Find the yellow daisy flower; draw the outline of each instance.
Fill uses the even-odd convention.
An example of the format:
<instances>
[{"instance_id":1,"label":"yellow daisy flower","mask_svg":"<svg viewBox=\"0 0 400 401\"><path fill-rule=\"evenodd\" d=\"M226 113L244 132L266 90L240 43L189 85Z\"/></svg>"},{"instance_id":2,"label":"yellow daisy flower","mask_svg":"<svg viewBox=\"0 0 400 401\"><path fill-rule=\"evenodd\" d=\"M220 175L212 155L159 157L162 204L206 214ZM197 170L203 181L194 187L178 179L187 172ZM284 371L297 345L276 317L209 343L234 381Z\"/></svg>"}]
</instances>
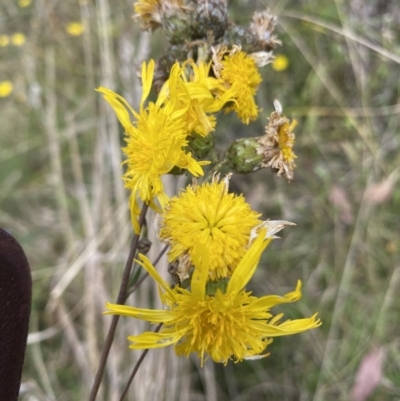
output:
<instances>
[{"instance_id":1,"label":"yellow daisy flower","mask_svg":"<svg viewBox=\"0 0 400 401\"><path fill-rule=\"evenodd\" d=\"M226 178L219 183L217 178L211 183L189 186L179 196L172 198L164 210L160 222L160 238L170 244L169 261L173 262L186 254L192 255L197 244L201 242L205 244L209 255L209 270L212 278L226 277L230 275L246 252L252 230L262 222L258 218L261 214L253 211L243 196L228 193L230 175Z\"/></svg>"},{"instance_id":2,"label":"yellow daisy flower","mask_svg":"<svg viewBox=\"0 0 400 401\"><path fill-rule=\"evenodd\" d=\"M226 111L235 111L244 124L248 124L253 121L258 117L258 108L254 99L258 87L262 80L257 68L256 61L251 57L242 51L233 49L229 55L225 55L223 59L219 61L220 55L213 56L214 70L218 76L223 80L225 86L225 90L230 89L234 94L234 104Z\"/></svg>"},{"instance_id":3,"label":"yellow daisy flower","mask_svg":"<svg viewBox=\"0 0 400 401\"><path fill-rule=\"evenodd\" d=\"M152 310L112 304L107 304L107 314L117 314L137 318L154 323L163 323L164 326L159 333L145 332L137 336L127 337L132 342L130 349L150 349L174 345L177 355L188 355L193 352L200 356L202 366L205 358L209 356L216 362L226 363L230 360L256 359L269 354L260 355L271 342L273 337L295 334L320 326L321 322L315 315L309 318L281 321L283 314L274 316L269 312L273 306L297 301L301 298L301 285L299 281L295 290L283 296L273 295L256 297L243 289L252 277L257 266L261 254L271 240L260 235L242 259L227 285L225 290L217 289L215 295L207 295L208 261L204 245L198 247L195 257L195 268L191 283L191 292L178 286L171 289L168 283L163 280L145 256L140 255L140 263L160 286L160 298L168 309L164 310Z\"/></svg>"},{"instance_id":4,"label":"yellow daisy flower","mask_svg":"<svg viewBox=\"0 0 400 401\"><path fill-rule=\"evenodd\" d=\"M143 201L154 207L153 199L157 198L162 207L169 201L167 195L165 194L161 176L168 173L175 166L187 170L195 177L203 174L202 166L208 162L197 162L189 153L185 153L184 149L187 144L187 127L183 117L190 105L190 98L186 103L185 108L177 109L177 95L175 91L171 91L169 100L163 108L159 101L155 103L151 102L144 109L144 103L150 93L154 72L154 63L152 59L147 66L143 62L142 69L142 81L143 89L139 113L132 109L125 99L112 91L102 87L97 89L114 110L119 120L125 129L127 146L122 149L127 158L124 162L128 167L123 177L126 187L132 191L131 202L132 219L136 230L138 229L136 214L139 209L135 206L137 196ZM171 71L171 78L177 80L179 66L175 65ZM132 124L129 112L133 115L136 121Z\"/></svg>"}]
</instances>

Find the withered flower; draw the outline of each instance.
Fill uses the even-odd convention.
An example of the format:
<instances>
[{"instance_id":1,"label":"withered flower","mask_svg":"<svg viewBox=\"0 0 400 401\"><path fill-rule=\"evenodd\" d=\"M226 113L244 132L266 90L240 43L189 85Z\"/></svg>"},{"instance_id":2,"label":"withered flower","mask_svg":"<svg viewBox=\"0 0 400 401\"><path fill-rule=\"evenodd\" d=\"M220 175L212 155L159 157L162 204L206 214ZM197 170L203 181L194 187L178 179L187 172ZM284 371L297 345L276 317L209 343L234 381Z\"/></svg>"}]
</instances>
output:
<instances>
[{"instance_id":1,"label":"withered flower","mask_svg":"<svg viewBox=\"0 0 400 401\"><path fill-rule=\"evenodd\" d=\"M284 176L289 180L293 180L293 170L295 167L294 159L297 157L293 151L293 148L295 140L295 135L293 131L297 124L296 120L290 121L282 112L282 107L279 101L274 100L275 112L272 112L268 124L265 128L265 135L257 139L259 144L258 153L263 155L263 161L261 167L270 167L277 171L278 176Z\"/></svg>"},{"instance_id":2,"label":"withered flower","mask_svg":"<svg viewBox=\"0 0 400 401\"><path fill-rule=\"evenodd\" d=\"M227 164L232 171L241 174L246 174L264 167L270 167L277 172L277 176L284 176L289 181L293 179L293 170L295 167L294 159L297 157L293 151L295 139L295 135L293 131L297 124L296 120L290 121L282 112L282 107L278 100L274 100L275 111L269 116L269 122L265 128L265 135L259 137L238 139L232 143L228 150L226 158Z\"/></svg>"}]
</instances>

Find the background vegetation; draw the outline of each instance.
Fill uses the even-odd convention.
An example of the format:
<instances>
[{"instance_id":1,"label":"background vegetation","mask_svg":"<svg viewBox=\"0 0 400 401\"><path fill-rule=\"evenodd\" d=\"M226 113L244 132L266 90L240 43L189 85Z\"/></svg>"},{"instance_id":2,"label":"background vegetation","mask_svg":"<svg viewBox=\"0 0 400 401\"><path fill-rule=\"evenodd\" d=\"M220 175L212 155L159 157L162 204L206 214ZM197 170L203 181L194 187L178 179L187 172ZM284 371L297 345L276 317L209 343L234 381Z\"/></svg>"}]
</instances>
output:
<instances>
[{"instance_id":1,"label":"background vegetation","mask_svg":"<svg viewBox=\"0 0 400 401\"><path fill-rule=\"evenodd\" d=\"M298 304L283 309L287 316L297 317L318 311L324 326L308 333L274 340L269 358L224 366L209 363L201 370L196 359L177 358L171 350L151 351L131 387L130 400L245 400L249 399L319 401L364 400L353 383L378 384L368 400L398 400L400 396L400 259L399 118L400 10L396 0L287 0L259 1L231 0L230 5L231 19L247 25L254 9L261 10L268 6L280 17L277 32L284 45L274 53L288 56L289 67L281 73L265 66L258 101L263 110L259 120L245 128L234 115L221 116L217 132L221 152L237 137L261 135L275 97L283 103L285 114L298 120L296 150L298 156L294 182L289 184L265 170L246 177L234 176L231 188L246 195L249 202L267 218L291 220L298 225L284 229L281 241L274 241L264 256L264 264L252 284L255 294L284 293L294 287L298 278L303 281L304 297ZM93 89L101 85L115 89L135 105L141 90L135 77L137 64L151 56L158 58L163 48L163 37L140 32L139 24L131 19L133 1L85 0L2 0L0 7L0 226L10 229L23 245L31 263L34 289L31 325L21 392L21 400L86 400L111 317L101 315L106 299L114 301L131 235L126 192L121 181L121 131L112 112ZM140 353L127 350L126 335L141 332L146 326L136 321L122 318L108 366L107 377L99 399L116 401ZM128 303L142 306L158 302L154 285L146 281ZM178 183L170 177L171 192ZM158 249L153 246L150 257L154 259Z\"/></svg>"}]
</instances>

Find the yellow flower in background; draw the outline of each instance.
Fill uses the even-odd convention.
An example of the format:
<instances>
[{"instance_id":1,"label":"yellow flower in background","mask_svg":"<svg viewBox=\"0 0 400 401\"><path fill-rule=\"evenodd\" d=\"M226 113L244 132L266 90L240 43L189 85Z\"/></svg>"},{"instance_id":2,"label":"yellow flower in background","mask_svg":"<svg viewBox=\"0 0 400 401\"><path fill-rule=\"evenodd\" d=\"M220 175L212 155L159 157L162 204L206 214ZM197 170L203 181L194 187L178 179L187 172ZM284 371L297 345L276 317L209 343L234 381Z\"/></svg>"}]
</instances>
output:
<instances>
[{"instance_id":1,"label":"yellow flower in background","mask_svg":"<svg viewBox=\"0 0 400 401\"><path fill-rule=\"evenodd\" d=\"M276 71L279 72L283 71L287 69L289 65L289 60L287 57L287 56L281 54L276 56L272 64L272 68Z\"/></svg>"},{"instance_id":2,"label":"yellow flower in background","mask_svg":"<svg viewBox=\"0 0 400 401\"><path fill-rule=\"evenodd\" d=\"M80 36L84 31L84 27L82 23L80 22L72 22L67 24L65 29L68 34L72 36Z\"/></svg>"},{"instance_id":3,"label":"yellow flower in background","mask_svg":"<svg viewBox=\"0 0 400 401\"><path fill-rule=\"evenodd\" d=\"M13 86L12 82L7 80L8 81L0 81L0 97L3 98L7 97L11 94L13 90Z\"/></svg>"},{"instance_id":4,"label":"yellow flower in background","mask_svg":"<svg viewBox=\"0 0 400 401\"><path fill-rule=\"evenodd\" d=\"M187 170L194 176L203 175L202 165L209 162L197 162L190 153L186 153L184 149L187 145L188 130L184 117L190 105L190 97L183 108L176 108L179 103L177 97L179 93L175 89L177 85L172 85L169 100L164 104L150 102L145 110L144 103L150 92L153 79L155 62L151 60L147 66L143 62L142 69L142 95L139 113L132 109L125 99L108 89L101 87L97 89L114 110L119 120L125 129L127 146L122 149L126 157L124 164L128 167L123 177L126 187L132 191L131 200L132 218L136 232L138 230L136 197L156 208L152 200L156 197L163 208L169 199L164 190L161 176L170 172L174 166ZM171 70L170 78L177 79L179 67L177 63ZM135 117L136 121L132 124L130 113Z\"/></svg>"},{"instance_id":5,"label":"yellow flower in background","mask_svg":"<svg viewBox=\"0 0 400 401\"><path fill-rule=\"evenodd\" d=\"M229 55L225 55L223 59L213 71L217 71L225 86L225 90L232 90L234 102L226 111L235 111L244 124L248 124L253 121L258 117L258 109L254 97L256 94L258 87L262 80L257 67L255 60L244 52L240 51L232 51Z\"/></svg>"},{"instance_id":6,"label":"yellow flower in background","mask_svg":"<svg viewBox=\"0 0 400 401\"><path fill-rule=\"evenodd\" d=\"M18 0L18 5L20 8L24 8L29 6L31 4L31 0Z\"/></svg>"},{"instance_id":7,"label":"yellow flower in background","mask_svg":"<svg viewBox=\"0 0 400 401\"><path fill-rule=\"evenodd\" d=\"M177 355L188 355L194 352L201 358L201 366L208 355L216 362L226 363L230 360L257 359L268 355L263 353L274 337L296 334L320 326L321 322L315 315L309 318L281 321L283 314L272 315L269 310L276 305L298 301L301 297L301 285L299 281L295 290L283 296L271 295L257 298L244 289L254 273L262 252L271 240L260 235L241 260L224 290L218 288L214 295L207 294L208 262L204 245L198 247L194 256L195 268L191 282L191 292L178 286L171 289L169 284L164 281L145 256L139 255L141 264L159 285L161 300L168 309L158 310L144 309L121 305L107 304L107 314L115 314L132 317L155 323L164 323L160 333L145 332L137 336L127 337L132 342L130 349L150 349L174 345Z\"/></svg>"},{"instance_id":8,"label":"yellow flower in background","mask_svg":"<svg viewBox=\"0 0 400 401\"><path fill-rule=\"evenodd\" d=\"M9 37L6 35L0 35L0 47L5 47L9 45L10 41Z\"/></svg>"},{"instance_id":9,"label":"yellow flower in background","mask_svg":"<svg viewBox=\"0 0 400 401\"><path fill-rule=\"evenodd\" d=\"M242 195L228 193L230 175L220 182L215 178L212 183L189 186L176 197L172 198L162 214L160 223L161 227L160 238L170 244L169 261L172 262L187 254L191 257L198 243L204 243L209 254L209 270L211 278L225 277L231 274L247 250L251 231L261 223L260 214L252 210L250 206Z\"/></svg>"},{"instance_id":10,"label":"yellow flower in background","mask_svg":"<svg viewBox=\"0 0 400 401\"><path fill-rule=\"evenodd\" d=\"M12 44L16 46L22 46L26 41L26 36L22 33L19 32L12 35L11 40Z\"/></svg>"}]
</instances>

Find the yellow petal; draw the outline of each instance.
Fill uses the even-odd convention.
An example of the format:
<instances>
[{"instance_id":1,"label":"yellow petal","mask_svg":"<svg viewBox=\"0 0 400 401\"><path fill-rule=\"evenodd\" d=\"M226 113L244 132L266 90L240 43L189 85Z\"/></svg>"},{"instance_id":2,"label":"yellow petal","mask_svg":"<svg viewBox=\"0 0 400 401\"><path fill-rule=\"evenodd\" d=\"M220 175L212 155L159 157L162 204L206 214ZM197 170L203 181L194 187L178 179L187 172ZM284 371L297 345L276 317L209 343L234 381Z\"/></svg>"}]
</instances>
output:
<instances>
[{"instance_id":1,"label":"yellow petal","mask_svg":"<svg viewBox=\"0 0 400 401\"><path fill-rule=\"evenodd\" d=\"M175 344L179 341L186 331L184 330L171 333L163 333L145 332L137 336L129 336L128 340L134 342L128 348L135 349L149 349L160 348Z\"/></svg>"},{"instance_id":2,"label":"yellow petal","mask_svg":"<svg viewBox=\"0 0 400 401\"><path fill-rule=\"evenodd\" d=\"M198 243L195 247L191 256L193 263L195 267L192 277L191 284L191 291L195 299L200 300L200 301L205 299L206 289L206 283L208 276L208 266L209 264L208 251L204 243Z\"/></svg>"},{"instance_id":3,"label":"yellow petal","mask_svg":"<svg viewBox=\"0 0 400 401\"><path fill-rule=\"evenodd\" d=\"M289 303L297 301L301 298L301 283L300 279L297 283L296 289L293 291L288 293L283 296L273 295L269 295L261 297L251 305L251 310L254 311L260 310L261 311L269 310L271 308L276 305L285 303Z\"/></svg>"},{"instance_id":4,"label":"yellow petal","mask_svg":"<svg viewBox=\"0 0 400 401\"><path fill-rule=\"evenodd\" d=\"M253 275L259 261L260 257L262 253L269 244L272 239L264 239L266 233L260 232L260 234L251 246L242 259L239 263L232 275L228 283L227 292L233 296L235 296L239 293L241 289L245 287Z\"/></svg>"},{"instance_id":5,"label":"yellow petal","mask_svg":"<svg viewBox=\"0 0 400 401\"><path fill-rule=\"evenodd\" d=\"M267 337L274 337L290 335L295 334L311 329L318 327L322 324L320 319L316 319L316 314L309 318L298 319L294 320L288 320L276 326L270 325L265 326L262 330L263 334Z\"/></svg>"},{"instance_id":6,"label":"yellow petal","mask_svg":"<svg viewBox=\"0 0 400 401\"><path fill-rule=\"evenodd\" d=\"M175 298L175 294L170 288L169 284L163 280L163 279L158 273L147 257L142 254L139 254L140 261L136 259L136 262L140 264L159 285L170 295L173 300Z\"/></svg>"},{"instance_id":7,"label":"yellow petal","mask_svg":"<svg viewBox=\"0 0 400 401\"><path fill-rule=\"evenodd\" d=\"M201 161L199 162L192 158L191 153L181 153L179 159L176 164L179 167L187 170L195 177L201 176L204 175L203 168L202 170L201 166L210 164L212 162L206 161Z\"/></svg>"},{"instance_id":8,"label":"yellow petal","mask_svg":"<svg viewBox=\"0 0 400 401\"><path fill-rule=\"evenodd\" d=\"M167 99L169 94L169 90L168 81L166 81L161 88L157 96L156 105L160 107L165 103Z\"/></svg>"},{"instance_id":9,"label":"yellow petal","mask_svg":"<svg viewBox=\"0 0 400 401\"><path fill-rule=\"evenodd\" d=\"M152 86L153 78L154 74L155 64L153 59L151 59L148 64L147 67L145 62L142 63L142 91L141 104L140 102L141 107L142 107L150 92Z\"/></svg>"},{"instance_id":10,"label":"yellow petal","mask_svg":"<svg viewBox=\"0 0 400 401\"><path fill-rule=\"evenodd\" d=\"M150 205L151 207L155 212L160 214L165 207L168 203L169 202L169 198L168 195L163 192L161 192L157 194L157 198L161 206L161 208L160 208L152 202L151 203Z\"/></svg>"},{"instance_id":11,"label":"yellow petal","mask_svg":"<svg viewBox=\"0 0 400 401\"><path fill-rule=\"evenodd\" d=\"M191 82L186 85L186 87L192 99L199 99L197 100L206 99L214 99L209 89L203 85Z\"/></svg>"},{"instance_id":12,"label":"yellow petal","mask_svg":"<svg viewBox=\"0 0 400 401\"><path fill-rule=\"evenodd\" d=\"M132 317L151 322L152 323L164 323L170 322L173 318L171 312L167 310L155 310L139 308L124 305L120 305L116 304L106 303L107 311L103 312L105 314L116 314L124 316Z\"/></svg>"},{"instance_id":13,"label":"yellow petal","mask_svg":"<svg viewBox=\"0 0 400 401\"><path fill-rule=\"evenodd\" d=\"M131 111L134 116L137 117L137 114L126 101L123 97L108 89L103 87L100 87L95 90L103 94L104 99L109 103L115 112L119 120L125 129L126 130L133 125L132 124L129 113L127 109Z\"/></svg>"}]
</instances>

